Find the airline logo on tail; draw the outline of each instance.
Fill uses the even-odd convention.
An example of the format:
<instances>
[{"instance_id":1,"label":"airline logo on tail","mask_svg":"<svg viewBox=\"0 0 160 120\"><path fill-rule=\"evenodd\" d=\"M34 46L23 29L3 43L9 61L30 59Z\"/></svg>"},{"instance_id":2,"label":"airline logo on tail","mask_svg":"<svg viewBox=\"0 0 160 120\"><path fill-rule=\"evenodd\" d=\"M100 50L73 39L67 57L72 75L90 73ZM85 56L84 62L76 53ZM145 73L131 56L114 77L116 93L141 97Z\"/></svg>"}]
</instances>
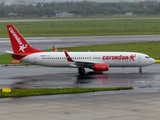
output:
<instances>
[{"instance_id":1,"label":"airline logo on tail","mask_svg":"<svg viewBox=\"0 0 160 120\"><path fill-rule=\"evenodd\" d=\"M25 48L26 49L27 48L27 44L25 45L23 44L19 46L19 52L21 50L23 53Z\"/></svg>"},{"instance_id":2,"label":"airline logo on tail","mask_svg":"<svg viewBox=\"0 0 160 120\"><path fill-rule=\"evenodd\" d=\"M21 41L21 40L10 26L9 30L18 43L19 45L19 51L26 52L23 50L27 48L27 44L24 45Z\"/></svg>"}]
</instances>

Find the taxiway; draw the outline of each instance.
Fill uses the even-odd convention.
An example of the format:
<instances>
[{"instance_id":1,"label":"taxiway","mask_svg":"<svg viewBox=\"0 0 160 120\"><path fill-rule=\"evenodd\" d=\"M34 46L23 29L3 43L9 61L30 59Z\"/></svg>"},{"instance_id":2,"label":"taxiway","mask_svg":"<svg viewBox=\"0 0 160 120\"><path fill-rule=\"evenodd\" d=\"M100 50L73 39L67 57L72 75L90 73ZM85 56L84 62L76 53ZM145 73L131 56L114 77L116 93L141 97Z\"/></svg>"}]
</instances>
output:
<instances>
[{"instance_id":1,"label":"taxiway","mask_svg":"<svg viewBox=\"0 0 160 120\"><path fill-rule=\"evenodd\" d=\"M160 39L160 35L132 35L128 36L93 36L75 37L42 37L26 38L27 41L34 47L41 49L47 49L52 48L53 45L57 47L61 47L76 46L81 46L97 44L102 44L119 43L136 42L142 42L155 41L159 41ZM5 53L5 50L12 50L9 38L0 38L0 54Z\"/></svg>"},{"instance_id":2,"label":"taxiway","mask_svg":"<svg viewBox=\"0 0 160 120\"><path fill-rule=\"evenodd\" d=\"M146 67L143 68L143 72L142 74L138 73L138 69L140 69L136 67L134 68L110 68L110 70L106 72L100 73L94 72L90 69L86 69L86 74L84 75L78 75L78 72L76 68L55 68L36 66L1 66L0 69L0 88L8 87L15 88L26 88L30 87L32 88L39 87L43 88L44 87L98 87L119 86L127 86L125 85L132 86L140 90L140 91L145 89L146 88L145 92L146 90L150 88L154 89L159 88L160 84L160 64L157 64Z\"/></svg>"},{"instance_id":3,"label":"taxiway","mask_svg":"<svg viewBox=\"0 0 160 120\"><path fill-rule=\"evenodd\" d=\"M160 102L160 98L159 94L160 88L160 64L157 64L143 68L143 73L138 73L138 68L111 68L109 72L99 73L90 72L90 70L87 70L87 74L84 76L79 76L76 69L62 68L52 68L36 66L0 66L0 87L15 87L19 88L36 87L95 87L126 86L132 86L135 88L133 90L121 91L116 91L98 92L77 94L65 95L55 95L47 96L29 97L0 99L0 110L1 120L11 119L14 120L54 120L52 119L61 120L121 120L140 120L144 119L149 120L158 120L160 116L159 114Z\"/></svg>"},{"instance_id":4,"label":"taxiway","mask_svg":"<svg viewBox=\"0 0 160 120\"><path fill-rule=\"evenodd\" d=\"M42 87L99 87L122 86L132 86L135 88L133 90L123 91L117 91L99 92L78 94L66 95L41 96L35 97L16 98L0 99L0 110L1 120L11 119L14 120L54 120L52 119L61 120L125 120L143 120L141 119L150 120L158 120L160 117L159 113L160 103L160 98L159 94L160 88L160 64L157 64L143 68L143 73L141 74L138 73L138 68L110 68L110 71L102 73L89 72L91 71L86 69L87 73L83 76L78 76L77 69L63 68L54 68L35 66L0 66L0 88L6 87L15 88ZM141 36L130 36L86 37L65 37L43 38L27 38L32 45L33 46L42 49L51 48L53 44L57 47L74 46L97 44L118 43L126 42L149 41L156 41L160 40L160 35L147 36L147 35ZM4 54L4 50L11 50L9 39L0 39L0 52Z\"/></svg>"}]
</instances>

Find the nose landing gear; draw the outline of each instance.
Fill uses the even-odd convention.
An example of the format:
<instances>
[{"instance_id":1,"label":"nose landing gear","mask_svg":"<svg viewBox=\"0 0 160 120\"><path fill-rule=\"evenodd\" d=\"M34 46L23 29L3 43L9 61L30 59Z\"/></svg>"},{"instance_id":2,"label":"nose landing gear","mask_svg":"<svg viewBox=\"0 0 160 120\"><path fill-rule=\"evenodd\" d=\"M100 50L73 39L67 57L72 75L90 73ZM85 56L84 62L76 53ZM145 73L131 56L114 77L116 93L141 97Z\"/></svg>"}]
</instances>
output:
<instances>
[{"instance_id":1,"label":"nose landing gear","mask_svg":"<svg viewBox=\"0 0 160 120\"><path fill-rule=\"evenodd\" d=\"M142 73L142 68L140 67L139 69L139 73Z\"/></svg>"}]
</instances>

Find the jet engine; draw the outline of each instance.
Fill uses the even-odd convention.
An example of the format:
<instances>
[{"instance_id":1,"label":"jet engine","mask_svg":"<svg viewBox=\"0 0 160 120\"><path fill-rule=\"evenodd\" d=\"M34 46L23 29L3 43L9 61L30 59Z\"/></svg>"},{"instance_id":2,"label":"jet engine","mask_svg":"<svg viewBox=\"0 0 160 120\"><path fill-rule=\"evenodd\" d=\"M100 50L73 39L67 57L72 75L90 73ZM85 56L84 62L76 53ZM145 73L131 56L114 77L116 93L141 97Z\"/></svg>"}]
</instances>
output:
<instances>
[{"instance_id":1,"label":"jet engine","mask_svg":"<svg viewBox=\"0 0 160 120\"><path fill-rule=\"evenodd\" d=\"M94 64L93 69L95 71L108 71L109 69L109 65L104 63L97 63L99 64Z\"/></svg>"}]
</instances>

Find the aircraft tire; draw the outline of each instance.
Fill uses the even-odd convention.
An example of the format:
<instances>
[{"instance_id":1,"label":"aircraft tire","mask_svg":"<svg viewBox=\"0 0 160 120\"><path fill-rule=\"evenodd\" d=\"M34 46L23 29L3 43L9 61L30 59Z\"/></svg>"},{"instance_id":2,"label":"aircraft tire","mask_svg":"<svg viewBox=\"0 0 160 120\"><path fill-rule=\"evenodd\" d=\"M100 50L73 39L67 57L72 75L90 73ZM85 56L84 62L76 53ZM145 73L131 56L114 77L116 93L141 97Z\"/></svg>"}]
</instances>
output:
<instances>
[{"instance_id":1,"label":"aircraft tire","mask_svg":"<svg viewBox=\"0 0 160 120\"><path fill-rule=\"evenodd\" d=\"M142 68L140 67L139 69L139 73L142 73Z\"/></svg>"},{"instance_id":2,"label":"aircraft tire","mask_svg":"<svg viewBox=\"0 0 160 120\"><path fill-rule=\"evenodd\" d=\"M81 67L77 69L79 70L78 71L80 75L84 75L85 73L85 69Z\"/></svg>"}]
</instances>

